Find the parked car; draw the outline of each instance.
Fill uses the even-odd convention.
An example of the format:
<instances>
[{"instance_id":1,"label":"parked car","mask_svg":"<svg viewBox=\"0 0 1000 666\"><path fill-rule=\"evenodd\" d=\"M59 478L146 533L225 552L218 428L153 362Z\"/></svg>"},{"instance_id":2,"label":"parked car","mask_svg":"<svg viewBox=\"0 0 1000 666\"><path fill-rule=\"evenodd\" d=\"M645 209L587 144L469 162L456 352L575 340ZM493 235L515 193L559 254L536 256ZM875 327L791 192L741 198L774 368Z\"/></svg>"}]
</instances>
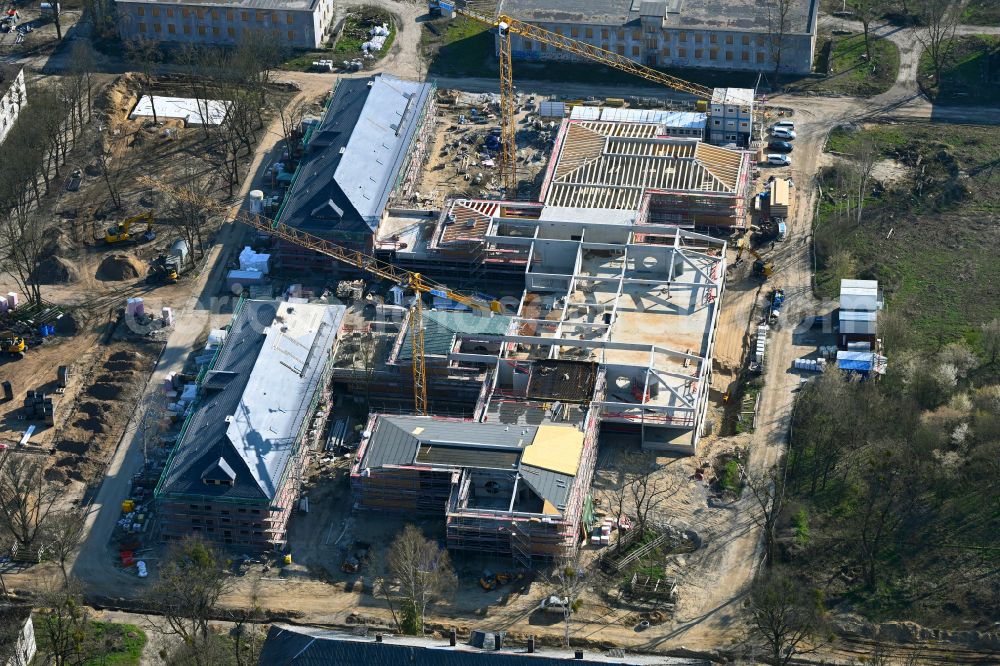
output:
<instances>
[{"instance_id":1,"label":"parked car","mask_svg":"<svg viewBox=\"0 0 1000 666\"><path fill-rule=\"evenodd\" d=\"M539 608L542 612L564 614L567 610L571 611L568 597L562 597L551 595L541 601Z\"/></svg>"},{"instance_id":2,"label":"parked car","mask_svg":"<svg viewBox=\"0 0 1000 666\"><path fill-rule=\"evenodd\" d=\"M786 141L772 141L768 143L767 148L770 151L784 153L789 153L793 151L793 147L792 144Z\"/></svg>"},{"instance_id":3,"label":"parked car","mask_svg":"<svg viewBox=\"0 0 1000 666\"><path fill-rule=\"evenodd\" d=\"M771 133L773 137L780 139L794 140L796 137L795 131L786 127L776 126L772 128Z\"/></svg>"},{"instance_id":4,"label":"parked car","mask_svg":"<svg viewBox=\"0 0 1000 666\"><path fill-rule=\"evenodd\" d=\"M791 159L787 155L778 153L772 153L766 155L767 164L778 166L791 166Z\"/></svg>"}]
</instances>

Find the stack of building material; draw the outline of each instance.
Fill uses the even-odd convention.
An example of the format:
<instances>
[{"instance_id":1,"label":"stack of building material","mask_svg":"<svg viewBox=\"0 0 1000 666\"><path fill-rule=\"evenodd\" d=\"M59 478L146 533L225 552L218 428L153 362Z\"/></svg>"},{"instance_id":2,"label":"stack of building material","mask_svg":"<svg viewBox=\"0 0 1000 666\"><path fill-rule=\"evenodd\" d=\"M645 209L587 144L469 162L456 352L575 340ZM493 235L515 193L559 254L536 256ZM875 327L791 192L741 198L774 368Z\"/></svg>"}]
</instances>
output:
<instances>
[{"instance_id":1,"label":"stack of building material","mask_svg":"<svg viewBox=\"0 0 1000 666\"><path fill-rule=\"evenodd\" d=\"M43 420L49 425L54 425L54 406L52 398L40 391L28 390L24 402L24 407L27 420Z\"/></svg>"},{"instance_id":2,"label":"stack of building material","mask_svg":"<svg viewBox=\"0 0 1000 666\"><path fill-rule=\"evenodd\" d=\"M775 178L771 185L770 206L770 216L773 218L788 218L791 211L792 202L790 182L785 178Z\"/></svg>"}]
</instances>

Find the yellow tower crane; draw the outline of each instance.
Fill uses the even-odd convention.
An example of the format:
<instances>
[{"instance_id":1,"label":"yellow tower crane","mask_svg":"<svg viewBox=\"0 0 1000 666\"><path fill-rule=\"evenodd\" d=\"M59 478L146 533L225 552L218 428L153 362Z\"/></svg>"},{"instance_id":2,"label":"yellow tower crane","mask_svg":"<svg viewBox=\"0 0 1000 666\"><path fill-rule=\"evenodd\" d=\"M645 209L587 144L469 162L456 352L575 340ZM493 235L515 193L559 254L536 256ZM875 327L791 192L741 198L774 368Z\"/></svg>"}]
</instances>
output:
<instances>
[{"instance_id":1,"label":"yellow tower crane","mask_svg":"<svg viewBox=\"0 0 1000 666\"><path fill-rule=\"evenodd\" d=\"M503 309L498 301L487 301L451 290L446 286L427 279L420 274L402 269L364 252L348 248L292 227L255 214L243 212L236 218L251 227L279 239L319 253L392 282L417 294L409 321L412 353L413 387L415 412L422 415L427 414L427 399L426 368L424 354L424 333L422 315L422 294L430 294L449 299L483 314L498 313Z\"/></svg>"},{"instance_id":2,"label":"yellow tower crane","mask_svg":"<svg viewBox=\"0 0 1000 666\"><path fill-rule=\"evenodd\" d=\"M678 91L690 94L701 100L711 100L712 88L692 83L636 62L627 57L517 19L503 14L492 16L471 6L466 2L455 3L430 0L429 7L444 12L451 11L476 21L492 26L498 31L499 45L501 139L501 165L504 183L509 197L516 191L517 175L515 134L516 130L515 101L511 52L511 34L515 35L640 77Z\"/></svg>"}]
</instances>

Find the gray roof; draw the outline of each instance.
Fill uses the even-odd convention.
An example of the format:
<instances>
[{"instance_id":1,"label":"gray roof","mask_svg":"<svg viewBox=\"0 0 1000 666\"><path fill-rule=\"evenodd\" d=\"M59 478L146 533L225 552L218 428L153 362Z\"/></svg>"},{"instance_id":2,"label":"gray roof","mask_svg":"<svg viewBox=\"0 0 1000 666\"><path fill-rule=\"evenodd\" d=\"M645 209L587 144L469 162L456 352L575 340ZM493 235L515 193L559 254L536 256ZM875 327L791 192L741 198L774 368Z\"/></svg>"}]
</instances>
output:
<instances>
[{"instance_id":1,"label":"gray roof","mask_svg":"<svg viewBox=\"0 0 1000 666\"><path fill-rule=\"evenodd\" d=\"M707 660L648 655L605 656L591 650L585 650L584 660L574 660L572 651L538 645L535 653L525 653L523 643L513 648L505 645L498 651L472 647L463 643L451 648L447 644L447 640L397 636L385 636L380 644L374 638L351 635L341 632L310 627L296 627L275 624L270 628L258 662L262 666L489 666L496 664L507 665L546 666L571 663L599 663L642 666L652 665L669 666L709 666Z\"/></svg>"},{"instance_id":2,"label":"gray roof","mask_svg":"<svg viewBox=\"0 0 1000 666\"><path fill-rule=\"evenodd\" d=\"M529 425L517 426L469 421L449 420L426 416L396 416L380 415L376 420L366 446L361 464L361 468L374 469L389 465L395 466L426 465L433 467L477 470L499 470L516 471L541 499L546 499L560 510L564 509L574 482L575 476L560 473L521 463L521 453L534 439L539 428Z\"/></svg>"},{"instance_id":3,"label":"gray roof","mask_svg":"<svg viewBox=\"0 0 1000 666\"><path fill-rule=\"evenodd\" d=\"M292 226L321 233L325 231L374 232L403 166L433 88L430 84L403 80L386 74L364 79L340 78L323 119L310 138L307 150L282 212L281 221Z\"/></svg>"},{"instance_id":4,"label":"gray roof","mask_svg":"<svg viewBox=\"0 0 1000 666\"><path fill-rule=\"evenodd\" d=\"M459 335L473 337L478 335L492 337L502 336L507 332L511 319L510 317L486 313L431 310L424 312L422 316L424 327L424 355L445 355L450 353ZM408 327L399 350L398 361L410 360L412 356L412 344L410 338L411 331Z\"/></svg>"},{"instance_id":5,"label":"gray roof","mask_svg":"<svg viewBox=\"0 0 1000 666\"><path fill-rule=\"evenodd\" d=\"M629 24L639 25L640 16L661 15L667 12L667 28L748 31L765 32L768 27L767 0L672 0L668 2L653 2L642 0L501 0L499 12L526 21L537 23L586 24L616 27ZM788 16L791 33L809 33L820 0L793 0Z\"/></svg>"},{"instance_id":6,"label":"gray roof","mask_svg":"<svg viewBox=\"0 0 1000 666\"><path fill-rule=\"evenodd\" d=\"M269 501L275 496L287 465L299 444L296 438L307 415L346 308L340 306L251 300L244 303L231 325L224 344L211 373L163 477L160 495L191 495ZM221 483L208 484L208 480L221 481L232 478L232 485ZM215 381L226 376L227 382Z\"/></svg>"},{"instance_id":7,"label":"gray roof","mask_svg":"<svg viewBox=\"0 0 1000 666\"><path fill-rule=\"evenodd\" d=\"M6 63L0 63L0 98L5 96L23 69L22 65Z\"/></svg>"},{"instance_id":8,"label":"gray roof","mask_svg":"<svg viewBox=\"0 0 1000 666\"><path fill-rule=\"evenodd\" d=\"M176 6L187 6L196 7L200 6L221 8L237 10L241 9L291 11L304 11L314 9L319 0L115 0L122 4L156 4Z\"/></svg>"},{"instance_id":9,"label":"gray roof","mask_svg":"<svg viewBox=\"0 0 1000 666\"><path fill-rule=\"evenodd\" d=\"M414 463L421 445L464 448L521 450L532 441L537 431L536 426L511 427L501 424L446 420L427 416L390 416L382 415L376 419L363 462L363 466L375 468L385 465L408 465Z\"/></svg>"}]
</instances>

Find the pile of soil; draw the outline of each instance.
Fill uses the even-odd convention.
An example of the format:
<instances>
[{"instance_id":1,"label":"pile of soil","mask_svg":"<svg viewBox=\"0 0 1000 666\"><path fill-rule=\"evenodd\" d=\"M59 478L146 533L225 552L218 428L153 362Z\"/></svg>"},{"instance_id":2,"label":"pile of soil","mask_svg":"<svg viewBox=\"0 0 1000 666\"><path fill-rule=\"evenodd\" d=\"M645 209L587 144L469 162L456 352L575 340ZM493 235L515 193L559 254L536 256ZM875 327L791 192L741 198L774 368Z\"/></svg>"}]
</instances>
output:
<instances>
[{"instance_id":1,"label":"pile of soil","mask_svg":"<svg viewBox=\"0 0 1000 666\"><path fill-rule=\"evenodd\" d=\"M148 268L146 263L132 255L124 253L117 253L105 257L98 268L96 275L98 279L106 281L119 281L137 278L146 274Z\"/></svg>"},{"instance_id":2,"label":"pile of soil","mask_svg":"<svg viewBox=\"0 0 1000 666\"><path fill-rule=\"evenodd\" d=\"M57 255L50 255L39 262L32 273L32 279L43 285L70 284L79 281L80 277L79 270L73 262Z\"/></svg>"},{"instance_id":3,"label":"pile of soil","mask_svg":"<svg viewBox=\"0 0 1000 666\"><path fill-rule=\"evenodd\" d=\"M97 475L116 444L130 416L136 408L136 402L155 357L152 353L145 354L132 349L120 349L109 353L102 363L96 367L95 375L83 391L55 441L55 447L58 453L54 464L46 473L46 478L54 482L66 483L70 480L88 482Z\"/></svg>"}]
</instances>

